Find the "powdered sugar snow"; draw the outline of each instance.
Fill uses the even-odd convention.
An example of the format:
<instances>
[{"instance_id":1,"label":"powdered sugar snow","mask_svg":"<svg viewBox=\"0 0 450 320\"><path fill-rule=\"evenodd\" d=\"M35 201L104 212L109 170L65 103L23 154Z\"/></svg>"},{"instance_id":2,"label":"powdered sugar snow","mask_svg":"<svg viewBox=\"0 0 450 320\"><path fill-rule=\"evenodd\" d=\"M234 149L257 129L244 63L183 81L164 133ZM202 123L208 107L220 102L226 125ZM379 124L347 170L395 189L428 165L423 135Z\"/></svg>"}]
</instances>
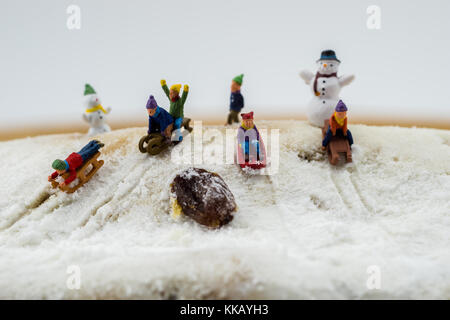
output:
<instances>
[{"instance_id":1,"label":"powdered sugar snow","mask_svg":"<svg viewBox=\"0 0 450 320\"><path fill-rule=\"evenodd\" d=\"M187 218L175 219L170 215L169 184L174 175L193 165L172 162L169 151L154 157L138 152L137 142L147 129L135 128L115 131L96 137L106 144L100 157L106 163L89 182L72 195L51 189L47 180L52 160L78 150L89 140L82 134L44 136L0 143L0 298L343 298L450 298L450 132L441 130L350 125L356 143L353 149L354 164L332 168L320 150L321 131L299 121L258 121L258 128L280 128L280 166L275 176L246 175L235 164L195 165L219 174L231 190L239 207L231 223L217 230L210 230ZM80 289L74 290L69 284L73 276L79 276ZM204 127L219 130L226 136L223 127ZM211 144L222 143L216 138Z\"/></svg>"}]
</instances>

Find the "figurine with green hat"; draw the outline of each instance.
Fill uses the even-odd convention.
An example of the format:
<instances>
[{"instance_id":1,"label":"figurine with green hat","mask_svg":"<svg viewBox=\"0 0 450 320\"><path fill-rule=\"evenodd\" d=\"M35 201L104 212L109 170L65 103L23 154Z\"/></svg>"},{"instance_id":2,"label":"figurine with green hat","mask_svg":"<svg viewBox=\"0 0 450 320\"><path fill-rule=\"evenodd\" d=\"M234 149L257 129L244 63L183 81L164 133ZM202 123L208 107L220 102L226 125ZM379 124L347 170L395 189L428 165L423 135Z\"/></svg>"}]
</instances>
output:
<instances>
[{"instance_id":1,"label":"figurine with green hat","mask_svg":"<svg viewBox=\"0 0 450 320\"><path fill-rule=\"evenodd\" d=\"M86 107L85 112L83 115L84 120L89 123L90 127L88 132L88 136L91 136L111 131L110 127L106 124L106 115L110 113L111 109L110 107L105 109L102 105L100 99L98 95L94 89L90 84L85 84L85 88L84 93L85 100L84 102Z\"/></svg>"},{"instance_id":2,"label":"figurine with green hat","mask_svg":"<svg viewBox=\"0 0 450 320\"><path fill-rule=\"evenodd\" d=\"M238 117L240 113L244 106L244 99L241 93L241 88L243 80L244 74L240 74L232 79L231 87L230 104L230 111L227 120L227 124L230 125L234 122L235 123L239 123L239 119Z\"/></svg>"},{"instance_id":3,"label":"figurine with green hat","mask_svg":"<svg viewBox=\"0 0 450 320\"><path fill-rule=\"evenodd\" d=\"M60 183L61 188L62 187L69 184L76 179L77 175L77 169L81 167L84 163L94 156L104 144L97 140L92 140L86 145L78 152L74 152L69 155L65 160L57 159L53 161L52 166L55 171L48 177L48 181L51 181L62 175L67 172L69 172L69 176L65 180Z\"/></svg>"}]
</instances>

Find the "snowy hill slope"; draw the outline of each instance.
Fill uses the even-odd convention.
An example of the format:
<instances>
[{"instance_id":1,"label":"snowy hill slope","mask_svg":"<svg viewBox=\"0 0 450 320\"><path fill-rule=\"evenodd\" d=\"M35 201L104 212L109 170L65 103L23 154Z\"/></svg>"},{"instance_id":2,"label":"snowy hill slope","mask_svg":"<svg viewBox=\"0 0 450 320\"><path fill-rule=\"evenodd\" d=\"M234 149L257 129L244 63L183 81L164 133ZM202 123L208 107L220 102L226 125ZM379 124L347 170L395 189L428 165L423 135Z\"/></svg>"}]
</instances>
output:
<instances>
[{"instance_id":1,"label":"snowy hill slope","mask_svg":"<svg viewBox=\"0 0 450 320\"><path fill-rule=\"evenodd\" d=\"M236 165L196 165L220 174L235 196L238 210L232 223L218 230L210 230L187 218L175 219L169 214L169 183L175 174L190 165L171 162L169 152L153 157L137 152L137 142L147 129L136 128L114 131L99 137L106 145L100 156L106 163L87 184L71 195L51 189L46 180L53 160L79 150L89 139L80 134L44 136L0 143L0 298L323 298L450 298L450 131L350 125L356 143L353 156L354 164L337 168L331 167L320 150L320 130L299 121L257 121L258 128L280 128L280 168L274 176L254 176L242 174ZM380 290L368 290L368 267L374 265L380 269L381 285ZM79 266L81 286L78 290L69 289L67 282L71 275L69 266ZM205 139L205 145L214 145L220 141ZM206 127L224 132L223 127Z\"/></svg>"}]
</instances>

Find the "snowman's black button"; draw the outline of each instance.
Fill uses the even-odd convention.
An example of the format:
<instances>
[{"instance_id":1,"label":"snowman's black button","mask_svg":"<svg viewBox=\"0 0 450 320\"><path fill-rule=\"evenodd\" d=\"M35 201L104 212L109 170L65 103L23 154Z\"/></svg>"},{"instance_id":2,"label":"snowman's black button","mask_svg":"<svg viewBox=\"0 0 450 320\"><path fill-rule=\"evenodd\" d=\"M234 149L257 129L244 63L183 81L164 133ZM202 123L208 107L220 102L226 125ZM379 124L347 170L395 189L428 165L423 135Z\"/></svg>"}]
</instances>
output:
<instances>
[{"instance_id":1,"label":"snowman's black button","mask_svg":"<svg viewBox=\"0 0 450 320\"><path fill-rule=\"evenodd\" d=\"M323 83L326 83L325 79L324 81L323 79Z\"/></svg>"},{"instance_id":2,"label":"snowman's black button","mask_svg":"<svg viewBox=\"0 0 450 320\"><path fill-rule=\"evenodd\" d=\"M325 88L322 88L322 91L325 91Z\"/></svg>"},{"instance_id":3,"label":"snowman's black button","mask_svg":"<svg viewBox=\"0 0 450 320\"><path fill-rule=\"evenodd\" d=\"M325 101L323 101L323 104L325 104Z\"/></svg>"}]
</instances>

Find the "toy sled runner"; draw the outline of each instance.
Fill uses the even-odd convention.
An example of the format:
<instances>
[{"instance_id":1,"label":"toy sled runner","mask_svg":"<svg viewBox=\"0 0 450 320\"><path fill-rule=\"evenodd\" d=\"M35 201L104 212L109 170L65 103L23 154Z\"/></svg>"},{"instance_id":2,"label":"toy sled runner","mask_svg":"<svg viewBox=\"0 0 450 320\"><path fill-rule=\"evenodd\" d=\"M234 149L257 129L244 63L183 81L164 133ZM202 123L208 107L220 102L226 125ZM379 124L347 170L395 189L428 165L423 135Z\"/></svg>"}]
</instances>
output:
<instances>
[{"instance_id":1,"label":"toy sled runner","mask_svg":"<svg viewBox=\"0 0 450 320\"><path fill-rule=\"evenodd\" d=\"M90 180L100 167L104 164L104 160L97 160L101 153L98 152L93 156L80 167L77 171L77 176L78 182L75 186L71 187L70 186L73 182L68 185L61 187L58 182L54 179L50 181L53 188L59 187L63 191L68 193L72 193L74 192L83 185ZM70 173L67 172L62 175L63 180L69 177Z\"/></svg>"},{"instance_id":2,"label":"toy sled runner","mask_svg":"<svg viewBox=\"0 0 450 320\"><path fill-rule=\"evenodd\" d=\"M345 162L352 162L352 152L348 141L346 137L341 134L337 134L332 137L326 148L326 150L330 164L334 165L338 165L339 160L343 158ZM324 120L324 126L322 129L322 139L324 139L329 126L329 120Z\"/></svg>"},{"instance_id":3,"label":"toy sled runner","mask_svg":"<svg viewBox=\"0 0 450 320\"><path fill-rule=\"evenodd\" d=\"M259 152L249 152L249 154L245 154L243 149L239 145L239 141L237 141L236 147L237 155L236 159L239 166L243 169L247 167L256 170L258 170L266 167L267 159L265 146L261 136L259 138Z\"/></svg>"},{"instance_id":4,"label":"toy sled runner","mask_svg":"<svg viewBox=\"0 0 450 320\"><path fill-rule=\"evenodd\" d=\"M156 155L160 153L166 149L171 145L175 145L179 143L179 141L171 141L162 135L162 134L158 132L156 133L152 133L142 137L139 142L139 148L140 152L145 153L152 155ZM191 120L190 118L184 118L181 127L185 128L185 132L189 133L194 129L189 125Z\"/></svg>"}]
</instances>

